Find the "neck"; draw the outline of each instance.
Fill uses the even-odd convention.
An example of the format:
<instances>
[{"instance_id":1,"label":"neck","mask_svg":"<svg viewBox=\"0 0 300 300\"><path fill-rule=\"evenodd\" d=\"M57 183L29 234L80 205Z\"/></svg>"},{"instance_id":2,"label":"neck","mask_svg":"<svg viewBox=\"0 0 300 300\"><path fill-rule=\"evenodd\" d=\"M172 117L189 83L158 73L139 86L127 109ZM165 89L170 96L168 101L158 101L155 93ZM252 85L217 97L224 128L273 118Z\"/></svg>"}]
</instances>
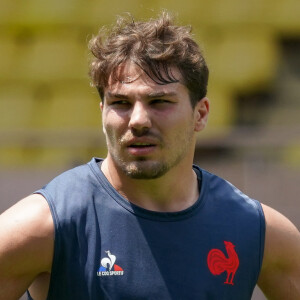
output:
<instances>
[{"instance_id":1,"label":"neck","mask_svg":"<svg viewBox=\"0 0 300 300\"><path fill-rule=\"evenodd\" d=\"M103 161L101 168L104 174L115 189L124 197L129 201L134 204L149 210L164 212L172 212L184 210L194 204L197 200L199 196L199 191L197 177L192 168L192 160L188 163L184 161L159 178L153 179L134 179L129 177L116 167L112 160L109 156Z\"/></svg>"}]
</instances>

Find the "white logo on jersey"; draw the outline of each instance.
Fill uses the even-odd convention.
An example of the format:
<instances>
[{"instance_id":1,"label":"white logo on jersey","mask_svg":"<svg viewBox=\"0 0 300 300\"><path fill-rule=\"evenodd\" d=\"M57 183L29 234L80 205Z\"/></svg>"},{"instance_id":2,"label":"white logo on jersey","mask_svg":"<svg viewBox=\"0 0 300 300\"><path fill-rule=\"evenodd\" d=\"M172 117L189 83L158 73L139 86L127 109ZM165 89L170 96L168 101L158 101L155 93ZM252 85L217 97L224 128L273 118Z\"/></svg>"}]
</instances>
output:
<instances>
[{"instance_id":1,"label":"white logo on jersey","mask_svg":"<svg viewBox=\"0 0 300 300\"><path fill-rule=\"evenodd\" d=\"M104 251L106 252L108 257L105 257L100 260L101 265L97 273L97 276L109 276L118 275L116 276L122 275L124 274L124 270L119 266L115 264L116 260L116 256L114 255L108 250L109 251Z\"/></svg>"}]
</instances>

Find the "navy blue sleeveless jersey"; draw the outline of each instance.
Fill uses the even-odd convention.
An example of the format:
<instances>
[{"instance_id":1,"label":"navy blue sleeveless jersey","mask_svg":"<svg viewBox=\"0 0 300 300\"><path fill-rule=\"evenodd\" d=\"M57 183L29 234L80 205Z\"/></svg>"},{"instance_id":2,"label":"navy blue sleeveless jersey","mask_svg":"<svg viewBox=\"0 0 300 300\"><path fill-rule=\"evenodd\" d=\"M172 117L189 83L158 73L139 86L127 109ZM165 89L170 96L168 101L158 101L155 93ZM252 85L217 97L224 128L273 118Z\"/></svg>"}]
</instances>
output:
<instances>
[{"instance_id":1,"label":"navy blue sleeveless jersey","mask_svg":"<svg viewBox=\"0 0 300 300\"><path fill-rule=\"evenodd\" d=\"M249 198L228 182L195 166L194 169L198 176L201 189L199 198L195 204L186 210L169 213L148 211L127 201L112 187L100 169L101 160L95 158L87 164L63 173L37 192L45 197L50 207L55 226L55 246L48 300L153 299L196 299L239 300L250 299L261 268L264 246L265 224L262 208L258 201Z\"/></svg>"}]
</instances>

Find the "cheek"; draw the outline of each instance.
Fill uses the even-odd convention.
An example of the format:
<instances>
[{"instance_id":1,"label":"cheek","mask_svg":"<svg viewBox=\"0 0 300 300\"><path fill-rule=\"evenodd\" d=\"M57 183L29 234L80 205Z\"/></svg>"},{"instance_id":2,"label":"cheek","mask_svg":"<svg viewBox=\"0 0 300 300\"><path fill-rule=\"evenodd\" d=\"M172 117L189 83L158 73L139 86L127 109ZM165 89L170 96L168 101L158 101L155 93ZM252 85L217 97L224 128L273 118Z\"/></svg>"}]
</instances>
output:
<instances>
[{"instance_id":1,"label":"cheek","mask_svg":"<svg viewBox=\"0 0 300 300\"><path fill-rule=\"evenodd\" d=\"M128 117L126 113L119 113L111 109L107 109L103 111L103 113L102 118L104 123L107 124L119 126L124 125L127 121Z\"/></svg>"},{"instance_id":2,"label":"cheek","mask_svg":"<svg viewBox=\"0 0 300 300\"><path fill-rule=\"evenodd\" d=\"M113 149L116 149L117 144L118 146L118 141L120 138L119 134L118 133L115 128L111 124L107 123L106 123L104 124L103 125L103 131L105 135L107 146L110 151Z\"/></svg>"},{"instance_id":3,"label":"cheek","mask_svg":"<svg viewBox=\"0 0 300 300\"><path fill-rule=\"evenodd\" d=\"M181 144L188 144L193 141L192 140L194 132L194 125L193 121L192 116L185 116L185 118L182 118L178 119L169 127L170 131L170 135L169 135L173 142L174 143L180 147L187 146Z\"/></svg>"},{"instance_id":4,"label":"cheek","mask_svg":"<svg viewBox=\"0 0 300 300\"><path fill-rule=\"evenodd\" d=\"M165 124L164 126L164 130L169 131L169 132L174 134L185 131L189 131L191 127L192 129L193 127L193 116L190 114L176 114L178 115L173 115L169 117L166 117L163 122Z\"/></svg>"},{"instance_id":5,"label":"cheek","mask_svg":"<svg viewBox=\"0 0 300 300\"><path fill-rule=\"evenodd\" d=\"M103 130L107 137L116 137L122 134L122 133L126 127L126 123L125 120L118 115L114 113L110 113L103 115Z\"/></svg>"}]
</instances>

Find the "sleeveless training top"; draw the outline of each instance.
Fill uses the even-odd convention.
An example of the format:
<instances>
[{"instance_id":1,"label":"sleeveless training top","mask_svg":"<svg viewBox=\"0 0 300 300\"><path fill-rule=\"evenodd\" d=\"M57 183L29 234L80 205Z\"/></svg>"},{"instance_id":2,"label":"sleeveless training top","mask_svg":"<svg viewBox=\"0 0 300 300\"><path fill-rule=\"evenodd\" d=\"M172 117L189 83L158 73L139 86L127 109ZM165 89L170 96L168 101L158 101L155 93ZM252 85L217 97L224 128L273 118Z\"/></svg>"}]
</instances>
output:
<instances>
[{"instance_id":1,"label":"sleeveless training top","mask_svg":"<svg viewBox=\"0 0 300 300\"><path fill-rule=\"evenodd\" d=\"M197 174L201 189L199 198L195 204L186 210L169 213L149 211L130 203L113 188L100 169L101 159L94 158L87 164L63 173L37 192L43 195L49 204L55 225L55 246L48 300L153 299L191 299L242 300L250 299L261 268L263 254L265 230L265 222L261 206L257 201L249 198L228 182L195 166L194 169Z\"/></svg>"}]
</instances>

